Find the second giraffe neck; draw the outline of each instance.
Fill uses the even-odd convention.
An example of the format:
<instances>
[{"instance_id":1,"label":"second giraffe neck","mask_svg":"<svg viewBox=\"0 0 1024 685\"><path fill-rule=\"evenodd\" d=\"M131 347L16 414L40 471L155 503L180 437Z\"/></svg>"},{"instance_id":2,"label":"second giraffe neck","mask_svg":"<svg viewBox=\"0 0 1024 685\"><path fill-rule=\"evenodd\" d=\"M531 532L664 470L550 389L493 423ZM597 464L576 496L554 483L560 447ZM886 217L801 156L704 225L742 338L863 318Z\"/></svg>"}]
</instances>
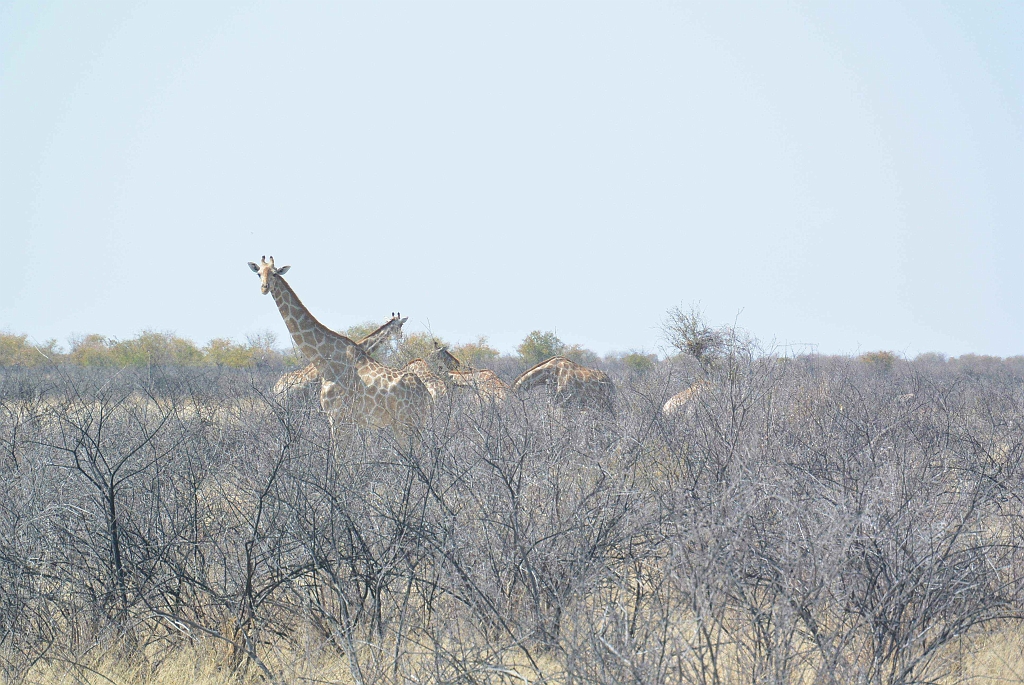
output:
<instances>
[{"instance_id":1,"label":"second giraffe neck","mask_svg":"<svg viewBox=\"0 0 1024 685\"><path fill-rule=\"evenodd\" d=\"M301 353L320 367L320 360L345 364L348 361L355 361L361 351L351 340L332 331L314 317L303 304L287 282L280 276L276 276L271 288L271 293L285 322L294 343Z\"/></svg>"},{"instance_id":2,"label":"second giraffe neck","mask_svg":"<svg viewBox=\"0 0 1024 685\"><path fill-rule=\"evenodd\" d=\"M393 319L385 323L356 343L368 354L372 354L380 346L388 341L393 335L392 330L395 325L395 320Z\"/></svg>"}]
</instances>

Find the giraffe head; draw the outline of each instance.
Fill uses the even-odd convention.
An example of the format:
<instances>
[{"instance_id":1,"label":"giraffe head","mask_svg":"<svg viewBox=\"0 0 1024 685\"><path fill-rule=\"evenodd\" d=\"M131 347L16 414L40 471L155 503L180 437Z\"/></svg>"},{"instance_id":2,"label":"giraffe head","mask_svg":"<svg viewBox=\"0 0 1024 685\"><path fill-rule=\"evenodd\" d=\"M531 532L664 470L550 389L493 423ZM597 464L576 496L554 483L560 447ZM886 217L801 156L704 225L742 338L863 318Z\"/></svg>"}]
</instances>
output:
<instances>
[{"instance_id":1,"label":"giraffe head","mask_svg":"<svg viewBox=\"0 0 1024 685\"><path fill-rule=\"evenodd\" d=\"M284 274L290 269L290 266L285 266L278 268L275 267L273 255L268 262L263 255L259 265L253 262L248 263L251 270L260 276L262 294L267 294L270 290L271 279Z\"/></svg>"},{"instance_id":2,"label":"giraffe head","mask_svg":"<svg viewBox=\"0 0 1024 685\"><path fill-rule=\"evenodd\" d=\"M462 366L461 362L448 351L447 346L440 346L436 340L433 340L434 350L428 355L428 359L440 373L444 374L448 371L453 371L458 369Z\"/></svg>"},{"instance_id":3,"label":"giraffe head","mask_svg":"<svg viewBox=\"0 0 1024 685\"><path fill-rule=\"evenodd\" d=\"M392 316L388 320L372 333L367 338L380 334L386 334L388 340L392 339L399 342L403 337L403 333L402 329L404 324L408 321L408 317L401 317L400 311L397 315L392 311Z\"/></svg>"}]
</instances>

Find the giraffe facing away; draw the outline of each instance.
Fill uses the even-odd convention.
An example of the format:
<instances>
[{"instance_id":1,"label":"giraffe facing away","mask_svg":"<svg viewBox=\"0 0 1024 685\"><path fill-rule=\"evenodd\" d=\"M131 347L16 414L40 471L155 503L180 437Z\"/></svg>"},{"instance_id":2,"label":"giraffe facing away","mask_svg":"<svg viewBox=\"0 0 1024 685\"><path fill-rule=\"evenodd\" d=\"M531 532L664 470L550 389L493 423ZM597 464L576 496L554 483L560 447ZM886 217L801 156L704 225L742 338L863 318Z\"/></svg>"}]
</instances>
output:
<instances>
[{"instance_id":1,"label":"giraffe facing away","mask_svg":"<svg viewBox=\"0 0 1024 685\"><path fill-rule=\"evenodd\" d=\"M353 341L327 328L309 312L283 277L290 267L276 268L272 256L268 262L262 257L260 264L250 262L248 267L260 277L262 294L271 294L295 344L303 355L312 361L324 382L321 389L321 404L330 419L334 431L343 420L378 427L392 427L400 437L408 436L421 421L431 402L431 396L421 380L414 373L388 368L375 361Z\"/></svg>"},{"instance_id":2,"label":"giraffe facing away","mask_svg":"<svg viewBox=\"0 0 1024 685\"><path fill-rule=\"evenodd\" d=\"M503 400L507 397L509 386L490 369L462 369L463 364L444 347L439 346L435 341L435 350L429 357L435 364L437 371L442 377L446 377L452 386L475 391L481 399L488 399Z\"/></svg>"},{"instance_id":3,"label":"giraffe facing away","mask_svg":"<svg viewBox=\"0 0 1024 685\"><path fill-rule=\"evenodd\" d=\"M614 404L615 388L609 376L602 371L583 366L561 356L555 356L536 365L519 376L512 387L516 392L529 390L539 385L555 385L554 400L556 406L594 407L614 415Z\"/></svg>"},{"instance_id":4,"label":"giraffe facing away","mask_svg":"<svg viewBox=\"0 0 1024 685\"><path fill-rule=\"evenodd\" d=\"M370 356L382 345L392 339L400 339L402 327L408 318L393 314L391 318L372 332L354 343L359 346ZM273 389L274 394L287 393L297 388L303 387L317 380L319 375L314 362L304 368L284 374L277 381Z\"/></svg>"}]
</instances>

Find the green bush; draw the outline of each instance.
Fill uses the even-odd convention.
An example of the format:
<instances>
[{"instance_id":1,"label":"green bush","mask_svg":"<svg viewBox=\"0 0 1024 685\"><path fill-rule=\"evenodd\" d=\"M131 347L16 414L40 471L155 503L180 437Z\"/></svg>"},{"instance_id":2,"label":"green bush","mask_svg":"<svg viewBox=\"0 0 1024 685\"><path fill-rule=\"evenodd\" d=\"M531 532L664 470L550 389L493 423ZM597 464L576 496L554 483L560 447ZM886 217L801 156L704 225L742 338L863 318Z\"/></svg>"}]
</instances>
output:
<instances>
[{"instance_id":1,"label":"green bush","mask_svg":"<svg viewBox=\"0 0 1024 685\"><path fill-rule=\"evenodd\" d=\"M245 343L237 343L227 338L214 338L201 348L191 340L168 333L144 331L135 337L121 341L98 334L71 337L69 350L66 354L58 348L56 340L50 340L44 345L33 345L28 342L28 336L0 332L0 366L37 366L49 363L69 363L76 366L97 367L127 367L157 365L196 366L206 364L239 368L264 363L297 365L306 363L296 349L283 352L276 349L276 336L269 331L250 336Z\"/></svg>"},{"instance_id":2,"label":"green bush","mask_svg":"<svg viewBox=\"0 0 1024 685\"><path fill-rule=\"evenodd\" d=\"M187 366L201 364L204 355L193 341L167 333L160 333L153 331L144 331L136 337L125 341L108 342L108 351L112 364L120 367L127 366L166 365L170 364Z\"/></svg>"},{"instance_id":3,"label":"green bush","mask_svg":"<svg viewBox=\"0 0 1024 685\"><path fill-rule=\"evenodd\" d=\"M594 366L600 362L600 358L595 352L577 344L567 345L552 331L543 332L536 330L528 334L517 348L517 352L525 365L532 366L554 356L563 356L579 364L587 366Z\"/></svg>"},{"instance_id":4,"label":"green bush","mask_svg":"<svg viewBox=\"0 0 1024 685\"><path fill-rule=\"evenodd\" d=\"M91 334L71 339L71 351L66 356L66 360L73 364L82 366L121 367L156 365L196 366L206 364L239 368L263 362L286 361L281 353L274 348L275 336L269 332L250 337L244 344L223 338L214 338L201 349L191 340L168 333L145 331L133 338L119 341L97 334Z\"/></svg>"}]
</instances>

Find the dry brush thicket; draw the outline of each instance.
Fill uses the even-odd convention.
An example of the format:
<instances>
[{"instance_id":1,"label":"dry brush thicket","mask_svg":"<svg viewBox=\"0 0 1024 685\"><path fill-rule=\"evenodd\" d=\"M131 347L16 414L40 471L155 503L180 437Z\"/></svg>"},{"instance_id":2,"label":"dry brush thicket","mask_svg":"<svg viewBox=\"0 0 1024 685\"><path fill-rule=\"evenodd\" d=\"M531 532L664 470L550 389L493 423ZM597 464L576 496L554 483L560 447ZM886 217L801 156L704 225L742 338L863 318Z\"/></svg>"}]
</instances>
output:
<instances>
[{"instance_id":1,"label":"dry brush thicket","mask_svg":"<svg viewBox=\"0 0 1024 685\"><path fill-rule=\"evenodd\" d=\"M784 360L748 345L734 348L709 371L678 361L655 362L646 371L611 369L618 388L615 416L557 409L541 392L496 403L451 393L438 405L414 446L398 446L389 432L340 431L336 443L312 392L282 400L269 392L278 372L201 367L0 369L0 680L7 682L114 682L228 680L377 683L878 683L961 682L993 643L1003 645L1003 674L1018 672L1024 659L1005 640L1021 629L1024 607L1024 494L1022 454L1024 399L1020 369L1008 362L961 364L936 360L880 365L852 359L808 356ZM710 387L671 420L660 415L662 402L706 372Z\"/></svg>"}]
</instances>

